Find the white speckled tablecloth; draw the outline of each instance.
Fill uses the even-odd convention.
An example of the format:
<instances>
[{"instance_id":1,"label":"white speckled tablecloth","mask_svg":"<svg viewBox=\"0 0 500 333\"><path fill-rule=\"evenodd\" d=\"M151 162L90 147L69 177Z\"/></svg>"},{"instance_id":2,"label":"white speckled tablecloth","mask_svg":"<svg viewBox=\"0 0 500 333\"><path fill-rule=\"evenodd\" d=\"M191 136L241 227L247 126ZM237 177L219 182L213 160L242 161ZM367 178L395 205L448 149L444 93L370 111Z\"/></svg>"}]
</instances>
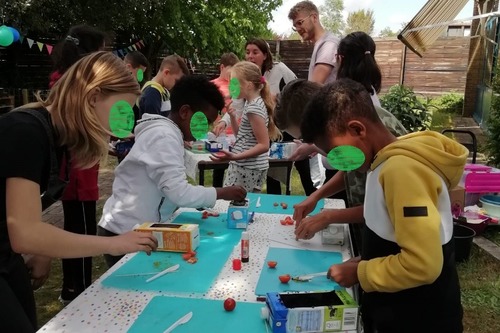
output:
<instances>
[{"instance_id":1,"label":"white speckled tablecloth","mask_svg":"<svg viewBox=\"0 0 500 333\"><path fill-rule=\"evenodd\" d=\"M348 228L344 226L346 240L343 246L334 245L322 246L319 232L312 240L296 242L293 238L293 226L283 229L275 228L284 215L272 214L255 214L255 222L249 225L248 230L250 234L250 262L242 264L241 271L233 271L232 266L232 258L240 258L240 249L239 244L234 249L232 254L209 290L203 294L183 294L182 297L204 298L211 299L224 299L231 296L238 301L256 302L256 297L254 292L269 246L279 247L341 252L344 259L351 258L351 253ZM103 287L100 282L135 254L131 254L126 256L118 263L92 284L88 289L61 311L37 332L79 332L126 332L152 298L161 293L129 291ZM332 200L326 199L324 208L344 208L343 200ZM214 209L221 212L227 212L228 202L219 200ZM162 293L168 296L180 296L170 293Z\"/></svg>"}]
</instances>

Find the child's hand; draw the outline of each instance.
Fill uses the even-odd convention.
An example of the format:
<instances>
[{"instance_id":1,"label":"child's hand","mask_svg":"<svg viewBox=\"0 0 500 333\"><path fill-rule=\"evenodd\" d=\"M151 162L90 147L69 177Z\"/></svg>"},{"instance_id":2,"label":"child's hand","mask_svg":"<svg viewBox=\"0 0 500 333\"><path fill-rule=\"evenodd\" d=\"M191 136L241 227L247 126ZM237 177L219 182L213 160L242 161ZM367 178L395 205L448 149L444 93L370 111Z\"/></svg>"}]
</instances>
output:
<instances>
[{"instance_id":1,"label":"child's hand","mask_svg":"<svg viewBox=\"0 0 500 333\"><path fill-rule=\"evenodd\" d=\"M246 197L247 191L241 186L227 186L229 187L220 188L216 188L217 194L217 199L230 200L239 201L243 201Z\"/></svg>"},{"instance_id":2,"label":"child's hand","mask_svg":"<svg viewBox=\"0 0 500 333\"><path fill-rule=\"evenodd\" d=\"M226 128L226 123L223 121L219 121L213 128L212 132L218 137Z\"/></svg>"},{"instance_id":3,"label":"child's hand","mask_svg":"<svg viewBox=\"0 0 500 333\"><path fill-rule=\"evenodd\" d=\"M336 282L341 286L346 288L351 287L359 282L357 275L357 269L359 260L355 259L356 260L350 260L345 262L345 263L333 265L330 268L327 273L327 278L328 278Z\"/></svg>"},{"instance_id":4,"label":"child's hand","mask_svg":"<svg viewBox=\"0 0 500 333\"><path fill-rule=\"evenodd\" d=\"M217 162L221 162L233 160L235 159L236 154L226 150L220 150L219 152L213 153L209 156L212 161Z\"/></svg>"},{"instance_id":5,"label":"child's hand","mask_svg":"<svg viewBox=\"0 0 500 333\"><path fill-rule=\"evenodd\" d=\"M151 233L132 231L117 236L109 237L108 241L109 249L107 253L114 256L141 251L143 251L150 255L152 251L156 251L158 245L158 241Z\"/></svg>"},{"instance_id":6,"label":"child's hand","mask_svg":"<svg viewBox=\"0 0 500 333\"><path fill-rule=\"evenodd\" d=\"M236 110L232 105L232 100L226 107L227 112L231 118L232 118L236 117L237 113L236 115Z\"/></svg>"}]
</instances>

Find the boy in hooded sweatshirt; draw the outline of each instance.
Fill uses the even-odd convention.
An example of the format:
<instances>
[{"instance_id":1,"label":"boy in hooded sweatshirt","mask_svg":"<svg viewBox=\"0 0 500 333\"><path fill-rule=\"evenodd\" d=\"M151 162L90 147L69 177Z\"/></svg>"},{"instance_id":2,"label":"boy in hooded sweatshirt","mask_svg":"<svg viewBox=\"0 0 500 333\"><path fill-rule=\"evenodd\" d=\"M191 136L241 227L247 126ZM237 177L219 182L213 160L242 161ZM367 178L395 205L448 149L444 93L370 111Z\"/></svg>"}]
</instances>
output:
<instances>
[{"instance_id":1,"label":"boy in hooded sweatshirt","mask_svg":"<svg viewBox=\"0 0 500 333\"><path fill-rule=\"evenodd\" d=\"M305 142L314 143L326 152L341 146L352 146L359 149L365 158L361 166L357 165L357 171L368 171L364 207L365 226L361 256L345 263L331 266L326 276L346 288L359 283L363 290L361 309L365 332L391 333L422 332L463 332L459 281L454 260L453 224L448 189L455 187L461 178L468 153L466 148L438 133L429 131L413 133L397 138L387 130L376 113L369 95L363 86L349 79L341 79L331 84L323 87L308 106L301 125L301 132Z\"/></svg>"},{"instance_id":2,"label":"boy in hooded sweatshirt","mask_svg":"<svg viewBox=\"0 0 500 333\"><path fill-rule=\"evenodd\" d=\"M200 111L204 113L210 125L217 117L219 112L224 106L224 100L216 85L210 82L204 76L185 76L177 82L172 91L171 98L172 109L167 118L154 114L144 114L135 129L135 143L129 153L116 169L112 194L104 205L98 229L98 235L109 236L124 233L133 229L135 225L147 222L166 222L178 207L213 207L218 199L242 201L246 196L246 192L241 186L233 186L222 188L212 188L190 185L186 177L184 163L184 149L183 142L194 140L190 128L191 118L195 112ZM122 257L105 255L105 259L110 267Z\"/></svg>"}]
</instances>

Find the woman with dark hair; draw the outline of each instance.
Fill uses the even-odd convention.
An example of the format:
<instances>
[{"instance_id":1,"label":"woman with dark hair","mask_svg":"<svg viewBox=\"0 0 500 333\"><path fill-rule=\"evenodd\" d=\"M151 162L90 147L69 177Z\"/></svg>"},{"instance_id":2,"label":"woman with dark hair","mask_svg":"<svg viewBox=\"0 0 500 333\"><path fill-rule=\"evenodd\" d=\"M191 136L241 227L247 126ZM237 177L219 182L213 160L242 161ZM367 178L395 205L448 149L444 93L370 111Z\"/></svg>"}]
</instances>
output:
<instances>
[{"instance_id":1,"label":"woman with dark hair","mask_svg":"<svg viewBox=\"0 0 500 333\"><path fill-rule=\"evenodd\" d=\"M336 57L336 61L340 64L337 75L338 78L350 78L362 84L370 94L375 106L381 106L376 93L380 93L382 76L380 69L375 59L376 45L372 38L364 32L358 31L349 34L342 39L339 44Z\"/></svg>"},{"instance_id":2,"label":"woman with dark hair","mask_svg":"<svg viewBox=\"0 0 500 333\"><path fill-rule=\"evenodd\" d=\"M96 203L99 198L98 179L99 163L85 169L77 167L78 163L72 155L69 176L69 182L61 198L63 206L64 218L64 230L85 235L96 235L97 231L96 210ZM84 25L79 25L71 28L66 36L55 47L52 56L55 70L52 74L50 84L51 88L72 65L88 54L104 49L106 37L104 33L92 27ZM67 304L87 288L92 282L91 278L92 272L92 257L84 258L62 259L63 282L60 299L63 304Z\"/></svg>"}]
</instances>

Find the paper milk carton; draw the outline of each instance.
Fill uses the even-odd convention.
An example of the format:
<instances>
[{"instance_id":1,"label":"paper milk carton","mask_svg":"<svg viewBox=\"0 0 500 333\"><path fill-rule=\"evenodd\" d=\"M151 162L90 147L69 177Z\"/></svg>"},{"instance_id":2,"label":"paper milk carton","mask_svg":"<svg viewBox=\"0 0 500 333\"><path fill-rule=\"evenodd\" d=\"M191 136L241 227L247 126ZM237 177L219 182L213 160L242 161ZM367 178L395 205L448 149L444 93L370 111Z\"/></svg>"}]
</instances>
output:
<instances>
[{"instance_id":1,"label":"paper milk carton","mask_svg":"<svg viewBox=\"0 0 500 333\"><path fill-rule=\"evenodd\" d=\"M199 246L200 240L199 228L197 224L181 224L159 223L144 223L136 228L135 231L152 233L158 241L158 251L186 252L193 251Z\"/></svg>"},{"instance_id":2,"label":"paper milk carton","mask_svg":"<svg viewBox=\"0 0 500 333\"><path fill-rule=\"evenodd\" d=\"M271 145L269 152L269 157L272 159L288 159L294 153L298 146L296 143L292 142L273 142Z\"/></svg>"},{"instance_id":3,"label":"paper milk carton","mask_svg":"<svg viewBox=\"0 0 500 333\"><path fill-rule=\"evenodd\" d=\"M248 213L249 203L247 199L241 202L231 201L228 208L227 214L227 227L235 229L246 229L249 221Z\"/></svg>"}]
</instances>

